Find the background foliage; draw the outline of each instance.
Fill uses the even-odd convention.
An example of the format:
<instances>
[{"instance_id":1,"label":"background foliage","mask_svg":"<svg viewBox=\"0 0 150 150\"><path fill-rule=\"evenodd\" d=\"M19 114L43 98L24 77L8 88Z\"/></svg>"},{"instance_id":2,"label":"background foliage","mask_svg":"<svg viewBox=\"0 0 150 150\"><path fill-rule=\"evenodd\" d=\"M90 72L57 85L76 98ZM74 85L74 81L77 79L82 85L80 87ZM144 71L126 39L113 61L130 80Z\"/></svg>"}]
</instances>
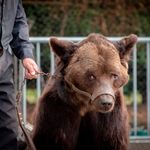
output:
<instances>
[{"instance_id":1,"label":"background foliage","mask_svg":"<svg viewBox=\"0 0 150 150\"><path fill-rule=\"evenodd\" d=\"M28 17L29 23L31 28L30 32L31 36L48 36L52 35L65 36L85 36L92 32L99 32L107 36L123 36L131 33L135 33L141 36L149 36L150 17L149 12L150 14L150 1L146 0L112 0L114 1L108 0L109 1L103 0L62 0L33 0L35 1L27 0L23 0L25 9Z\"/></svg>"}]
</instances>

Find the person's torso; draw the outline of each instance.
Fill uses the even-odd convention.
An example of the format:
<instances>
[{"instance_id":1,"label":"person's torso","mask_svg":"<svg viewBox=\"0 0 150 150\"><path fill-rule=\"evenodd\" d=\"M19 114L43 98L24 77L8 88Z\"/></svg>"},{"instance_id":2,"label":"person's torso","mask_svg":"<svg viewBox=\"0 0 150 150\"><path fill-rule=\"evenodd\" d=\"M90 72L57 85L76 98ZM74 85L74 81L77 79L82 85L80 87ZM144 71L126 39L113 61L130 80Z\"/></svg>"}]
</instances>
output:
<instances>
[{"instance_id":1,"label":"person's torso","mask_svg":"<svg viewBox=\"0 0 150 150\"><path fill-rule=\"evenodd\" d=\"M1 29L0 31L1 31L0 35L1 33L0 39L1 37L1 44L4 49L7 49L8 47L8 45L12 39L12 32L15 21L15 18L17 13L17 9L19 1L20 0L0 0L0 25Z\"/></svg>"}]
</instances>

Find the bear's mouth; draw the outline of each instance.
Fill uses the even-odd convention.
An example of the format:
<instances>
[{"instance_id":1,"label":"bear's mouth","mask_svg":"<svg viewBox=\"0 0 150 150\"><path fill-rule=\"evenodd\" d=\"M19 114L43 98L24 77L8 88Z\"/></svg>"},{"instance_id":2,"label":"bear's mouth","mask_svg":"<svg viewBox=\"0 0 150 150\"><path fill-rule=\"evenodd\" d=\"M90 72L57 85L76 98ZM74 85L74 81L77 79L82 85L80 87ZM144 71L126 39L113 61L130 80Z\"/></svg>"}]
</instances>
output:
<instances>
[{"instance_id":1,"label":"bear's mouth","mask_svg":"<svg viewBox=\"0 0 150 150\"><path fill-rule=\"evenodd\" d=\"M98 96L93 100L92 104L94 105L95 109L96 112L107 113L111 112L113 110L115 103L115 99L113 95L109 94L105 93L107 94L102 94Z\"/></svg>"}]
</instances>

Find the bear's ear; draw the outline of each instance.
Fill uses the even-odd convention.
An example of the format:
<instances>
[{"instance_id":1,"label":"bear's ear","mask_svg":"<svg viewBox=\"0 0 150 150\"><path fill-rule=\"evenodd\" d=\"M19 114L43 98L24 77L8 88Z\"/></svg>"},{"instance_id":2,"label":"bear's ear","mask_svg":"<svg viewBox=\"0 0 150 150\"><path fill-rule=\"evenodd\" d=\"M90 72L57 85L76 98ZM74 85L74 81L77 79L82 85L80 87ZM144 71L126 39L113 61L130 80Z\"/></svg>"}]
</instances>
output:
<instances>
[{"instance_id":1,"label":"bear's ear","mask_svg":"<svg viewBox=\"0 0 150 150\"><path fill-rule=\"evenodd\" d=\"M70 41L64 40L60 40L54 37L52 37L51 39L50 37L50 42L49 42L51 47L52 47L53 52L58 56L59 56L61 60L68 59L68 58L75 50L77 46L76 44Z\"/></svg>"},{"instance_id":2,"label":"bear's ear","mask_svg":"<svg viewBox=\"0 0 150 150\"><path fill-rule=\"evenodd\" d=\"M119 52L120 58L126 60L124 61L129 61L130 55L133 48L137 41L137 36L135 34L131 34L131 35L125 37L119 41L114 43L115 46Z\"/></svg>"}]
</instances>

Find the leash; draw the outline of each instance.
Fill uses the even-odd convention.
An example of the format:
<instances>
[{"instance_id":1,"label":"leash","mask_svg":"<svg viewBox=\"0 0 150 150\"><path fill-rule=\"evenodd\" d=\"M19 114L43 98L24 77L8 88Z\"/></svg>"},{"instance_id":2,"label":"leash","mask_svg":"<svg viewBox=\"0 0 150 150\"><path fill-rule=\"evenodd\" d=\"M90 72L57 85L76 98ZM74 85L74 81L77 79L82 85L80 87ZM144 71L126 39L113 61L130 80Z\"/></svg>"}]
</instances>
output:
<instances>
[{"instance_id":1,"label":"leash","mask_svg":"<svg viewBox=\"0 0 150 150\"><path fill-rule=\"evenodd\" d=\"M21 106L21 99L23 91L23 88L25 84L26 79L27 80L24 76L24 78L17 93L16 98L16 111L18 119L18 121L19 125L22 130L25 137L25 138L27 145L27 150L36 150L36 148L31 137L27 131L26 132L25 125L22 119ZM51 73L47 73L40 71L42 72L36 73L43 76L47 76L49 78L59 78L61 77L59 73L60 71L64 66L61 62L56 69L54 75L51 75Z\"/></svg>"},{"instance_id":2,"label":"leash","mask_svg":"<svg viewBox=\"0 0 150 150\"><path fill-rule=\"evenodd\" d=\"M24 122L23 122L21 110L21 99L23 91L23 88L25 84L26 79L27 80L24 76L24 78L21 84L18 93L17 91L16 100L16 109L18 121L20 127L25 137L26 142L27 146L27 149L32 150L36 150L35 146L32 139L27 131L26 131ZM41 73L37 73L44 76L50 77L53 76L49 73L39 72Z\"/></svg>"}]
</instances>

